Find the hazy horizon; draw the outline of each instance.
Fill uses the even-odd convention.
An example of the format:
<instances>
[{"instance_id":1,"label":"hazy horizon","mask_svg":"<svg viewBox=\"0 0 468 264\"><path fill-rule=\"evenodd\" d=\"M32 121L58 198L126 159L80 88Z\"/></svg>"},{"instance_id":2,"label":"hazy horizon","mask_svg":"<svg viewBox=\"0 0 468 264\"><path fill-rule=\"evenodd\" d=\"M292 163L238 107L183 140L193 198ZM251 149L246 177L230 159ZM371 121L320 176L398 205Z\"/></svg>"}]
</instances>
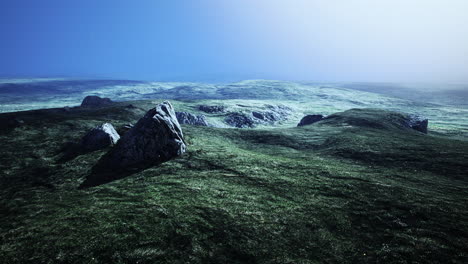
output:
<instances>
[{"instance_id":1,"label":"hazy horizon","mask_svg":"<svg viewBox=\"0 0 468 264\"><path fill-rule=\"evenodd\" d=\"M0 17L0 31L7 41L2 41L0 52L2 59L0 74L1 78L54 77L89 79L118 79L156 81L228 82L252 79L269 79L291 81L332 82L423 83L443 83L468 84L468 18L465 14L468 9L468 2L459 0L373 1L369 0L333 1L280 0L230 1L203 0L195 2L182 0L163 3L146 0L133 3L122 1L91 1L69 2L55 0L35 1L2 1L0 7L3 13Z\"/></svg>"}]
</instances>

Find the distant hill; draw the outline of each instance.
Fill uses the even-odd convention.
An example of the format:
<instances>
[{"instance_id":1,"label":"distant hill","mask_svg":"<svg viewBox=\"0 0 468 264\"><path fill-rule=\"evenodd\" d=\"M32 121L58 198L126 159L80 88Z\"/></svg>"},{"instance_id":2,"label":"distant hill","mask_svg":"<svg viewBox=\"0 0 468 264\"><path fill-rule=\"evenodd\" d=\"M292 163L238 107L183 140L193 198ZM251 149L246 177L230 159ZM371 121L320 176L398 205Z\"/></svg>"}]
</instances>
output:
<instances>
[{"instance_id":1,"label":"distant hill","mask_svg":"<svg viewBox=\"0 0 468 264\"><path fill-rule=\"evenodd\" d=\"M420 102L440 104L460 106L468 106L468 84L446 84L442 85L426 84L403 84L381 83L349 83L340 85L340 87L381 94L394 97Z\"/></svg>"},{"instance_id":2,"label":"distant hill","mask_svg":"<svg viewBox=\"0 0 468 264\"><path fill-rule=\"evenodd\" d=\"M195 100L210 99L224 100L229 99L268 100L288 100L306 102L320 102L324 104L345 105L349 108L368 106L374 107L407 104L404 100L389 97L383 95L339 87L332 84L327 85L315 83L306 84L302 83L267 80L251 80L228 84L216 84L181 82L150 82L119 80L39 80L33 79L29 82L24 80L14 82L7 80L0 83L0 112L6 112L47 108L79 105L84 97L88 95L94 95L110 98L115 101L159 99Z\"/></svg>"}]
</instances>

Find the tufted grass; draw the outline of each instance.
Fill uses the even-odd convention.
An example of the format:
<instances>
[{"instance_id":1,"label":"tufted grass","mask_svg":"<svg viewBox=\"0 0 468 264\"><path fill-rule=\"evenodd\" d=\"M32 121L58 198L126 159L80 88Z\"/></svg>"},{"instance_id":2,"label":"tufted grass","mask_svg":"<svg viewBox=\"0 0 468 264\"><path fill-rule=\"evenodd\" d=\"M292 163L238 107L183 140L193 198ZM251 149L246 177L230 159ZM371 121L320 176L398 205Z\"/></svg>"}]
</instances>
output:
<instances>
[{"instance_id":1,"label":"tufted grass","mask_svg":"<svg viewBox=\"0 0 468 264\"><path fill-rule=\"evenodd\" d=\"M57 162L62 154L60 150L66 142L77 140L90 128L102 122L110 121L116 126L137 120L143 110L127 110L123 105L95 110L73 110L68 113L49 111L16 113L25 122L23 126L1 133L0 175L0 263L377 263L465 263L468 259L468 191L467 178L468 142L452 139L442 134L424 134L385 125L390 113L380 110L348 111L341 122L331 122L298 128L294 127L251 129L231 129L183 126L189 152L181 157L114 182L87 189L77 189L96 161L106 150L84 154L64 163ZM191 104L175 101L176 109L191 109ZM133 102L136 106L147 109L150 102ZM382 126L371 125L381 122Z\"/></svg>"}]
</instances>

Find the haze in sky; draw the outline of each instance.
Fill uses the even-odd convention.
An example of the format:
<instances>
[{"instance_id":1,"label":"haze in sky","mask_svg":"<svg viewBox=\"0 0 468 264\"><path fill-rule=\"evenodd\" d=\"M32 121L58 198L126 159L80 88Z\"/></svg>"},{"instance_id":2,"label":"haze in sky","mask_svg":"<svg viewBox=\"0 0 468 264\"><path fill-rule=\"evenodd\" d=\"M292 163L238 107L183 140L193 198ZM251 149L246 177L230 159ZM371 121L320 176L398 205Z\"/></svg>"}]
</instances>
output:
<instances>
[{"instance_id":1,"label":"haze in sky","mask_svg":"<svg viewBox=\"0 0 468 264\"><path fill-rule=\"evenodd\" d=\"M468 1L462 0L223 0L178 0L164 1L142 0L137 1L95 0L66 1L62 0L1 0L0 5L0 33L2 37L0 44L0 77L65 77L155 80L227 81L253 78L324 81L452 82L468 82Z\"/></svg>"}]
</instances>

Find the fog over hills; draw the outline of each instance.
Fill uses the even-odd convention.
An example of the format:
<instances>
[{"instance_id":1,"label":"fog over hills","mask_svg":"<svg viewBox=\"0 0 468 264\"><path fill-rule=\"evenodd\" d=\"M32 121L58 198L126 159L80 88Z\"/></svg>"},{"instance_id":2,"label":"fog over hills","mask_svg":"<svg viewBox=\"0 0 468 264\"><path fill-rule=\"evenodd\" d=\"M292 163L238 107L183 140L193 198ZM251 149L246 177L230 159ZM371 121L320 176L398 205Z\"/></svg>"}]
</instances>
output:
<instances>
[{"instance_id":1,"label":"fog over hills","mask_svg":"<svg viewBox=\"0 0 468 264\"><path fill-rule=\"evenodd\" d=\"M270 80L248 80L232 83L159 82L124 80L81 80L59 79L8 79L0 82L0 112L8 112L79 105L84 97L88 95L95 95L109 98L114 101L170 99L186 101L207 100L230 100L232 104L241 103L253 106L264 100L289 105L298 115L316 112L328 114L353 108L379 108L422 115L430 119L432 128L445 130L449 128L457 129L457 133L468 134L468 115L466 91L462 86L451 86L447 89L430 89L425 86L419 86L411 87L403 84L361 83L327 83L293 82Z\"/></svg>"}]
</instances>

